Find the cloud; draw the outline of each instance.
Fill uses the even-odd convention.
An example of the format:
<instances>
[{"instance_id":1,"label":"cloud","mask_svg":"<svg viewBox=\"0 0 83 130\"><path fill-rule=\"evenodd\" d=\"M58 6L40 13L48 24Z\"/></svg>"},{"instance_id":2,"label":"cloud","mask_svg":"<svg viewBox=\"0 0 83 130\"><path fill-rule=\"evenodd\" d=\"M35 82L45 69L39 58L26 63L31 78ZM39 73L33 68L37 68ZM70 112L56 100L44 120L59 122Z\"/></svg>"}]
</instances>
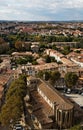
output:
<instances>
[{"instance_id":1,"label":"cloud","mask_svg":"<svg viewBox=\"0 0 83 130\"><path fill-rule=\"evenodd\" d=\"M67 18L73 19L73 18L75 19L80 18L78 19L83 19L82 13L83 11L82 12L83 4L83 0L0 0L0 19L17 20L62 20L62 18L65 20L67 20ZM73 14L75 17L72 18L71 15Z\"/></svg>"}]
</instances>

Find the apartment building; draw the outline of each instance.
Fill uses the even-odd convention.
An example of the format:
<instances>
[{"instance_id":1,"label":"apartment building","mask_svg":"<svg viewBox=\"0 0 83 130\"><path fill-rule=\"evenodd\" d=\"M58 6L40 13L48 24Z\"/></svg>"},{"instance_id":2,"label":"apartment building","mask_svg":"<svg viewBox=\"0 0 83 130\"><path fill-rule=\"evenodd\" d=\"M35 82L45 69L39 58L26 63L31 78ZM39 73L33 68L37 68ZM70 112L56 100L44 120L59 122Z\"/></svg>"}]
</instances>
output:
<instances>
[{"instance_id":1,"label":"apartment building","mask_svg":"<svg viewBox=\"0 0 83 130\"><path fill-rule=\"evenodd\" d=\"M25 71L27 75L31 75L34 76L40 71L53 71L58 69L58 64L53 62L52 63L48 63L37 65L26 65L21 68Z\"/></svg>"},{"instance_id":2,"label":"apartment building","mask_svg":"<svg viewBox=\"0 0 83 130\"><path fill-rule=\"evenodd\" d=\"M48 55L55 58L57 61L57 62L61 61L61 58L65 56L64 55L55 50L51 49L46 49L45 51L47 55Z\"/></svg>"}]
</instances>

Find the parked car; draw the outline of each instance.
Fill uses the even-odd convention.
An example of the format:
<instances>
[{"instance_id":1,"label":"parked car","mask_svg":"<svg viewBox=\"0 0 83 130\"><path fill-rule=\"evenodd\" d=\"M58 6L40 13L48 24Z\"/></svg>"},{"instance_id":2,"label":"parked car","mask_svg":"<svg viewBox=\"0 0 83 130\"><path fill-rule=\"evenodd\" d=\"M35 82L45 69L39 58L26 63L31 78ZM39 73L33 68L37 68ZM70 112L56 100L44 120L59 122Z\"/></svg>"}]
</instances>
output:
<instances>
[{"instance_id":1,"label":"parked car","mask_svg":"<svg viewBox=\"0 0 83 130\"><path fill-rule=\"evenodd\" d=\"M69 94L71 93L71 89L68 88L66 93Z\"/></svg>"},{"instance_id":2,"label":"parked car","mask_svg":"<svg viewBox=\"0 0 83 130\"><path fill-rule=\"evenodd\" d=\"M63 91L65 94L67 92L67 88L65 87Z\"/></svg>"},{"instance_id":3,"label":"parked car","mask_svg":"<svg viewBox=\"0 0 83 130\"><path fill-rule=\"evenodd\" d=\"M15 124L15 125L13 129L14 130L24 130L23 126L20 124Z\"/></svg>"}]
</instances>

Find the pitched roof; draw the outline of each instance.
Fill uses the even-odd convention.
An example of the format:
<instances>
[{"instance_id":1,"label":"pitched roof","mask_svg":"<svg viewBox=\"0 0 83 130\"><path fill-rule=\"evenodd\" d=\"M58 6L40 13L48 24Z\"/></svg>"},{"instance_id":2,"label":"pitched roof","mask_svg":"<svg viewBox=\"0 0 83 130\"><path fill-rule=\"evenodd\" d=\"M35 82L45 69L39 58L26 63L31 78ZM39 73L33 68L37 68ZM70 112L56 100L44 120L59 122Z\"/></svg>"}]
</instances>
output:
<instances>
[{"instance_id":1,"label":"pitched roof","mask_svg":"<svg viewBox=\"0 0 83 130\"><path fill-rule=\"evenodd\" d=\"M42 81L40 84L39 86L38 84L38 88L45 94L43 95L47 95L46 96L52 103L56 103L58 108L62 110L68 110L73 108L73 104L67 99L63 96L55 89L53 91L53 88L52 88L46 83Z\"/></svg>"},{"instance_id":2,"label":"pitched roof","mask_svg":"<svg viewBox=\"0 0 83 130\"><path fill-rule=\"evenodd\" d=\"M0 99L1 99L3 94L4 88L0 83Z\"/></svg>"}]
</instances>

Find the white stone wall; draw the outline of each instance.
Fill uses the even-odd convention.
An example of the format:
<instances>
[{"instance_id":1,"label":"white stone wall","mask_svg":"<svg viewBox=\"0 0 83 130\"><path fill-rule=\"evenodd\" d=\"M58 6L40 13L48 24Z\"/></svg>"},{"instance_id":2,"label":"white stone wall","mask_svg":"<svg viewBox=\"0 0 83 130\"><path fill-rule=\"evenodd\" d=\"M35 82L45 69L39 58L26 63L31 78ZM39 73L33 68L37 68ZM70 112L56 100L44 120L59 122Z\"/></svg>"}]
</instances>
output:
<instances>
[{"instance_id":1,"label":"white stone wall","mask_svg":"<svg viewBox=\"0 0 83 130\"><path fill-rule=\"evenodd\" d=\"M39 93L49 105L50 107L54 109L54 105L48 98L48 96L47 98L45 94L44 96L44 94L38 87L38 91Z\"/></svg>"}]
</instances>

